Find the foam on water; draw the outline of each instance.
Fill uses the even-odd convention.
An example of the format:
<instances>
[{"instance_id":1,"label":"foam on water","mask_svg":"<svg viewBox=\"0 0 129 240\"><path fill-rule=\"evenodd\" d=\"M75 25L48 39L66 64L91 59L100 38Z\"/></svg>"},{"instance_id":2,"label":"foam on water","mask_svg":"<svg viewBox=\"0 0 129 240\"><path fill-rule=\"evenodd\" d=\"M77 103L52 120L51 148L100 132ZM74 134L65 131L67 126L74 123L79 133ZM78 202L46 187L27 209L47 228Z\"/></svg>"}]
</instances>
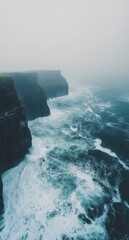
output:
<instances>
[{"instance_id":1,"label":"foam on water","mask_svg":"<svg viewBox=\"0 0 129 240\"><path fill-rule=\"evenodd\" d=\"M95 149L96 149L108 154L109 155L113 157L116 157L117 159L117 155L109 149L107 148L105 148L101 146L102 142L101 139L96 139L95 142Z\"/></svg>"},{"instance_id":2,"label":"foam on water","mask_svg":"<svg viewBox=\"0 0 129 240\"><path fill-rule=\"evenodd\" d=\"M7 172L3 175L4 189L4 199L6 212L5 213L5 227L2 232L2 239L22 239L23 235L27 237L24 239L40 239L41 235L45 240L60 239L64 235L75 237L79 235L91 240L95 233L100 237L105 235L104 229L101 225L104 221L93 222L90 226L80 223L77 216L80 212L84 212L83 203L88 207L92 201L97 204L103 197L103 192L101 187L95 183L89 173L84 172L71 165L60 164L57 160L56 166L56 170L51 169L49 165L49 160L38 159L35 162L30 159L30 155L25 161L15 168ZM89 234L86 236L86 231ZM34 156L37 158L37 154ZM70 185L68 187L68 181Z\"/></svg>"},{"instance_id":3,"label":"foam on water","mask_svg":"<svg viewBox=\"0 0 129 240\"><path fill-rule=\"evenodd\" d=\"M101 145L102 143L101 139L95 139L95 143L94 146L95 144L95 149L96 149L108 154L109 155L115 158L117 158L118 162L121 164L124 169L129 170L129 167L125 164L127 163L125 163L120 159L119 158L116 154L117 153L112 152L110 149L102 147Z\"/></svg>"},{"instance_id":4,"label":"foam on water","mask_svg":"<svg viewBox=\"0 0 129 240\"><path fill-rule=\"evenodd\" d=\"M108 239L104 224L107 216L106 204L102 213L93 220L88 215L88 209L92 207L96 207L103 205L106 194L102 185L97 180L97 175L92 168L93 161L91 165L88 165L86 156L87 150L96 148L108 154L112 157L118 157L115 153L108 149L101 146L102 142L101 139L94 139L90 133L90 129L85 129L85 122L96 123L101 125L101 121L100 112L111 106L109 104L98 103L95 93L96 89L92 88L86 88L77 92L73 91L69 96L57 99L49 100L49 104L51 109L51 116L48 118L40 118L28 123L31 130L33 139L33 144L28 155L25 157L24 161L14 168L3 174L3 193L5 206L4 223L4 227L0 235L0 239L5 240L59 240L66 239L83 240L104 240ZM90 220L90 224L84 222L78 218L79 214L84 214L86 218ZM119 193L116 185L117 201ZM82 154L84 159L81 159Z\"/></svg>"}]
</instances>

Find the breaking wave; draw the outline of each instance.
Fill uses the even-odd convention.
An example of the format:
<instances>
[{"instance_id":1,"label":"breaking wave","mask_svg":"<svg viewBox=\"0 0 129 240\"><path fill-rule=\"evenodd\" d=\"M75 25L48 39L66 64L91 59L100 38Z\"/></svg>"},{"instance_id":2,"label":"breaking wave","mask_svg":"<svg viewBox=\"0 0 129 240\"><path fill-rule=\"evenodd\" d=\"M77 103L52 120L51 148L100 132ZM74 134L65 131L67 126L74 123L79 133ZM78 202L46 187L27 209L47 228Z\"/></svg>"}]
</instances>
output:
<instances>
[{"instance_id":1,"label":"breaking wave","mask_svg":"<svg viewBox=\"0 0 129 240\"><path fill-rule=\"evenodd\" d=\"M2 226L3 228L1 232L0 239L5 240L103 240L110 239L107 220L110 217L109 210L111 204L124 202L128 208L128 198L123 201L120 186L124 180L122 178L123 171L128 172L129 168L128 153L127 149L119 148L115 142L118 136L127 141L129 124L123 119L121 122L122 117L115 110L111 99L107 101L99 96L100 89L88 87L78 90L72 90L69 96L55 99L48 101L51 109L51 116L47 118L40 118L30 122L29 123L33 139L33 144L29 153L19 165L3 174L3 178L5 212L3 216ZM122 237L128 237L126 232ZM122 142L126 148L125 142Z\"/></svg>"}]
</instances>

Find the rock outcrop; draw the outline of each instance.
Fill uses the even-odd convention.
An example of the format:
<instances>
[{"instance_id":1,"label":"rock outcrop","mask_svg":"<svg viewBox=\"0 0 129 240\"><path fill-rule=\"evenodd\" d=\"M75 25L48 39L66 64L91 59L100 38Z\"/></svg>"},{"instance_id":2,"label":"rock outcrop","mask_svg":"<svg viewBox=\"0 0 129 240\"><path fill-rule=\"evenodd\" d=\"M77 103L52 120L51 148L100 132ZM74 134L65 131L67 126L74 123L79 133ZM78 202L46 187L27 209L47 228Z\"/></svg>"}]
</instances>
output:
<instances>
[{"instance_id":1,"label":"rock outcrop","mask_svg":"<svg viewBox=\"0 0 129 240\"><path fill-rule=\"evenodd\" d=\"M40 70L35 72L38 73L38 80L39 84L44 90L46 94L47 98L47 99L52 98L53 98L66 95L68 94L69 90L68 84L66 80L62 75L60 71L56 70L55 71L53 70Z\"/></svg>"},{"instance_id":2,"label":"rock outcrop","mask_svg":"<svg viewBox=\"0 0 129 240\"><path fill-rule=\"evenodd\" d=\"M18 98L16 91L14 87L13 81L11 78L4 76L5 77L0 77L0 174L6 170L12 167L27 153L28 149L31 145L31 134L28 125L24 108ZM0 210L1 210L3 206L2 197L2 183L0 179Z\"/></svg>"},{"instance_id":3,"label":"rock outcrop","mask_svg":"<svg viewBox=\"0 0 129 240\"><path fill-rule=\"evenodd\" d=\"M49 116L50 114L50 110L47 104L46 96L43 90L38 84L38 74L36 73L8 73L7 75L11 76L13 79L16 90L18 94L18 96L22 103L25 107L25 109L27 117L28 120L32 120L38 118L38 117L42 117Z\"/></svg>"}]
</instances>

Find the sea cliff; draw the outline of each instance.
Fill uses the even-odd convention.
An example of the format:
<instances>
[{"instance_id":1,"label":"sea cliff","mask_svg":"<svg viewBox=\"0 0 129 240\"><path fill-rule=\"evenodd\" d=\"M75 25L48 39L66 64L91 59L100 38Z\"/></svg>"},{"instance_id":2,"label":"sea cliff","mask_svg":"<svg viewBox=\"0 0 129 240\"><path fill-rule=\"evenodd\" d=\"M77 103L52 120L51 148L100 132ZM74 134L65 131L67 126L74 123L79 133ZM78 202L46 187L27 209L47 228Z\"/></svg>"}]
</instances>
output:
<instances>
[{"instance_id":1,"label":"sea cliff","mask_svg":"<svg viewBox=\"0 0 129 240\"><path fill-rule=\"evenodd\" d=\"M29 120L33 120L39 117L43 117L48 116L50 115L50 111L49 107L47 103L46 96L42 88L39 86L38 81L38 74L36 73L25 73L18 72L14 73L6 73L6 75L10 76L13 78L14 84L15 87L19 98L21 102L25 107L25 109L28 121Z\"/></svg>"},{"instance_id":2,"label":"sea cliff","mask_svg":"<svg viewBox=\"0 0 129 240\"><path fill-rule=\"evenodd\" d=\"M5 77L0 77L0 174L1 174L6 170L16 165L19 160L26 154L28 150L31 145L31 135L30 131L28 127L28 123L26 117L25 110L18 98L16 91L14 87L13 80L9 77L3 76ZM0 209L1 211L3 207L2 194L2 183L0 179Z\"/></svg>"},{"instance_id":3,"label":"sea cliff","mask_svg":"<svg viewBox=\"0 0 129 240\"><path fill-rule=\"evenodd\" d=\"M39 85L43 88L46 94L47 99L52 98L58 97L61 96L68 95L69 89L68 83L67 83L66 79L62 76L61 71L57 70L40 70L35 72L38 73L38 81Z\"/></svg>"}]
</instances>

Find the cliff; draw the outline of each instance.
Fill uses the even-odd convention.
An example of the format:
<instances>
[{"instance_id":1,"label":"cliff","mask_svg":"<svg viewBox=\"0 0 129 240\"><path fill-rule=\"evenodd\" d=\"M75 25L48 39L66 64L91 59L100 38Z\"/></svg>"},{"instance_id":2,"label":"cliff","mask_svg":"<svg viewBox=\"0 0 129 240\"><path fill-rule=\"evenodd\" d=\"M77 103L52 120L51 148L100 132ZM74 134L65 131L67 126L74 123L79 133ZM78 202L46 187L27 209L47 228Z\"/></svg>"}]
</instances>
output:
<instances>
[{"instance_id":1,"label":"cliff","mask_svg":"<svg viewBox=\"0 0 129 240\"><path fill-rule=\"evenodd\" d=\"M38 117L42 117L50 115L50 110L47 104L47 100L45 99L53 98L61 96L68 95L69 91L69 87L67 82L65 78L62 76L61 71L57 70L37 70L33 71L8 73L3 73L7 76L13 77L14 81L15 87L17 91L19 98L25 107L28 120L32 120Z\"/></svg>"},{"instance_id":2,"label":"cliff","mask_svg":"<svg viewBox=\"0 0 129 240\"><path fill-rule=\"evenodd\" d=\"M4 76L5 77L0 77L0 173L14 166L26 153L28 149L31 145L31 134L29 130L27 121L24 108L18 98L16 91L14 87L13 81L11 78ZM1 211L3 205L2 198L2 184L0 179L0 209Z\"/></svg>"},{"instance_id":3,"label":"cliff","mask_svg":"<svg viewBox=\"0 0 129 240\"><path fill-rule=\"evenodd\" d=\"M38 72L38 80L39 84L44 90L46 94L47 98L47 99L52 98L58 97L61 96L68 95L68 93L69 89L68 84L66 80L61 74L61 72L57 70L53 71L46 70L42 70L40 71L36 71L37 74Z\"/></svg>"},{"instance_id":4,"label":"cliff","mask_svg":"<svg viewBox=\"0 0 129 240\"><path fill-rule=\"evenodd\" d=\"M3 193L3 187L1 177L0 178L0 213L1 213L4 207L3 200L2 191Z\"/></svg>"},{"instance_id":5,"label":"cliff","mask_svg":"<svg viewBox=\"0 0 129 240\"><path fill-rule=\"evenodd\" d=\"M32 120L36 118L41 117L49 116L50 114L50 110L47 104L46 96L43 90L38 84L38 74L34 73L8 73L8 75L12 77L14 82L15 87L18 94L18 96L22 103L25 107L25 109L28 120Z\"/></svg>"}]
</instances>

